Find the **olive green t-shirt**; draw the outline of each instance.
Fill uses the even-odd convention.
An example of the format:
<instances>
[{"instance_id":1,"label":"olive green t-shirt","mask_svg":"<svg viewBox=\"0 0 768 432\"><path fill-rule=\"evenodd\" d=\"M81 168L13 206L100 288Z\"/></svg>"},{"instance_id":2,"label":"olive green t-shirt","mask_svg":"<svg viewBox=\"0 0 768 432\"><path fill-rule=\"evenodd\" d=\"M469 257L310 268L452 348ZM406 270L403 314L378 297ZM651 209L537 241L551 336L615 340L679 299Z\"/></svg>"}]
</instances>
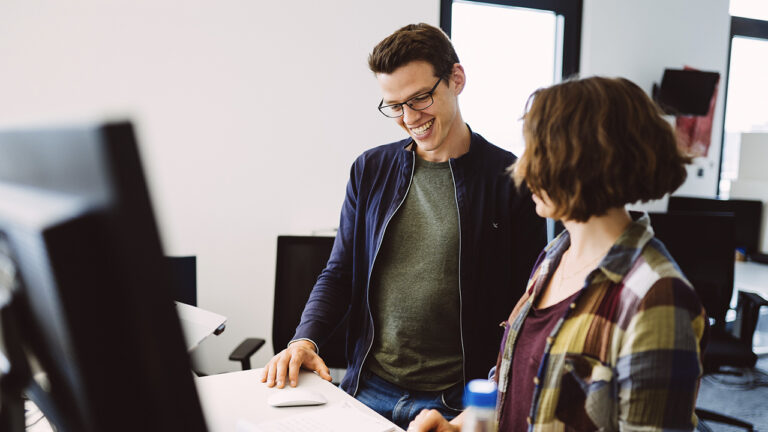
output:
<instances>
[{"instance_id":1,"label":"olive green t-shirt","mask_svg":"<svg viewBox=\"0 0 768 432\"><path fill-rule=\"evenodd\" d=\"M375 264L371 280L371 305L374 322L374 342L367 366L374 373L388 381L412 390L437 391L450 387L463 379L463 361L460 328L459 257L459 225L454 183L448 162L436 163L425 161L417 157L413 180L404 202L388 224Z\"/></svg>"}]
</instances>

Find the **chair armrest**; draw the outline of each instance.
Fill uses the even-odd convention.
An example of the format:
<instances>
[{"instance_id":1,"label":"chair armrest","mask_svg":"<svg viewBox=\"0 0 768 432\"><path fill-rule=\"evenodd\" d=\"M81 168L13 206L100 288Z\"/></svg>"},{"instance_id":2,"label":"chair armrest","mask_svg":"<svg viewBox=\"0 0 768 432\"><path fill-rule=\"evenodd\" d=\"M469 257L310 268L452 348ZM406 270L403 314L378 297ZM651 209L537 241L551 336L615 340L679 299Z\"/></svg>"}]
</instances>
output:
<instances>
[{"instance_id":1,"label":"chair armrest","mask_svg":"<svg viewBox=\"0 0 768 432\"><path fill-rule=\"evenodd\" d=\"M250 357L265 344L265 340L260 338L247 338L233 350L229 357L229 360L234 361L240 361L243 370L247 370L251 368Z\"/></svg>"},{"instance_id":2,"label":"chair armrest","mask_svg":"<svg viewBox=\"0 0 768 432\"><path fill-rule=\"evenodd\" d=\"M707 420L743 428L751 432L754 430L753 424L725 415L708 410L696 408L695 413L699 420Z\"/></svg>"},{"instance_id":3,"label":"chair armrest","mask_svg":"<svg viewBox=\"0 0 768 432\"><path fill-rule=\"evenodd\" d=\"M738 291L737 314L734 331L735 331L735 336L748 346L752 347L752 340L759 316L761 306L768 306L768 301L759 295L750 292Z\"/></svg>"}]
</instances>

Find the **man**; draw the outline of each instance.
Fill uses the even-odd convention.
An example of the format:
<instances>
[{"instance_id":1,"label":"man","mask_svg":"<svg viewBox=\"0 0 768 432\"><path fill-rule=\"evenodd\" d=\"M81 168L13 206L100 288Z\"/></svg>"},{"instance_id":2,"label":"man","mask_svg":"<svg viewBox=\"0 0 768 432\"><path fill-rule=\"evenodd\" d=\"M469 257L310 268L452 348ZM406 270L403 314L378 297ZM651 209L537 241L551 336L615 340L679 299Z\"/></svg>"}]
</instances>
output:
<instances>
[{"instance_id":1,"label":"man","mask_svg":"<svg viewBox=\"0 0 768 432\"><path fill-rule=\"evenodd\" d=\"M530 269L546 240L544 220L535 215L530 195L519 195L504 172L516 159L514 155L487 142L464 123L457 100L465 84L465 73L448 37L439 29L426 24L404 26L378 44L369 57L369 67L375 74L383 94L378 111L396 121L411 137L367 151L357 159L352 167L338 232L327 267L317 279L291 344L268 363L261 380L271 386L284 387L286 376L294 387L301 366L330 381L329 372L317 350L347 313L349 318L346 355L349 365L340 387L403 428L423 408L434 408L450 418L460 412L464 382L485 376L494 362L503 330L499 326L524 291Z\"/></svg>"}]
</instances>

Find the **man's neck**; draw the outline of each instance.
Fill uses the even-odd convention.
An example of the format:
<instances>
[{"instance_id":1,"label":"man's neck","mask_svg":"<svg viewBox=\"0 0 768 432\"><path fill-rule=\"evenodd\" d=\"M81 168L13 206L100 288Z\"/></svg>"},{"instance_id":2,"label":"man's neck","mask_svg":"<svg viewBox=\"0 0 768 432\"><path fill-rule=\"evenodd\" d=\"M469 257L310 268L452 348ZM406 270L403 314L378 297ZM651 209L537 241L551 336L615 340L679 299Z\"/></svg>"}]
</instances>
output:
<instances>
[{"instance_id":1,"label":"man's neck","mask_svg":"<svg viewBox=\"0 0 768 432\"><path fill-rule=\"evenodd\" d=\"M415 142L414 143L416 153L421 158L430 162L445 162L453 158L457 158L465 154L469 151L471 139L471 134L469 128L460 117L453 125L443 144L437 150L426 152L421 150Z\"/></svg>"}]
</instances>

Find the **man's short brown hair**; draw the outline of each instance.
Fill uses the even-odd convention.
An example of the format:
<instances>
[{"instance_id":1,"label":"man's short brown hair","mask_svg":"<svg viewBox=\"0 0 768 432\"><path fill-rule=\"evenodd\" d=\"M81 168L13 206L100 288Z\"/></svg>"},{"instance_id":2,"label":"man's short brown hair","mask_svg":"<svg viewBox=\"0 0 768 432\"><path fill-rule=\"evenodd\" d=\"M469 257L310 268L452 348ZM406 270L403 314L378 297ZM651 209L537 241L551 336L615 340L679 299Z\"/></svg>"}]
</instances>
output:
<instances>
[{"instance_id":1,"label":"man's short brown hair","mask_svg":"<svg viewBox=\"0 0 768 432\"><path fill-rule=\"evenodd\" d=\"M440 29L424 23L408 25L399 29L376 45L368 58L369 68L375 73L392 74L396 69L413 61L426 61L432 65L436 77L448 80L452 72L454 64L459 63L458 57L448 36Z\"/></svg>"},{"instance_id":2,"label":"man's short brown hair","mask_svg":"<svg viewBox=\"0 0 768 432\"><path fill-rule=\"evenodd\" d=\"M657 199L678 188L686 178L685 164L691 160L680 153L672 126L661 116L660 110L636 84L621 78L592 77L567 81L535 92L529 99L523 127L526 148L523 155L511 169L514 180L518 186L524 181L533 192L545 191L555 208L556 218L584 222L591 217L605 214L608 209L623 206L628 203Z\"/></svg>"}]
</instances>

